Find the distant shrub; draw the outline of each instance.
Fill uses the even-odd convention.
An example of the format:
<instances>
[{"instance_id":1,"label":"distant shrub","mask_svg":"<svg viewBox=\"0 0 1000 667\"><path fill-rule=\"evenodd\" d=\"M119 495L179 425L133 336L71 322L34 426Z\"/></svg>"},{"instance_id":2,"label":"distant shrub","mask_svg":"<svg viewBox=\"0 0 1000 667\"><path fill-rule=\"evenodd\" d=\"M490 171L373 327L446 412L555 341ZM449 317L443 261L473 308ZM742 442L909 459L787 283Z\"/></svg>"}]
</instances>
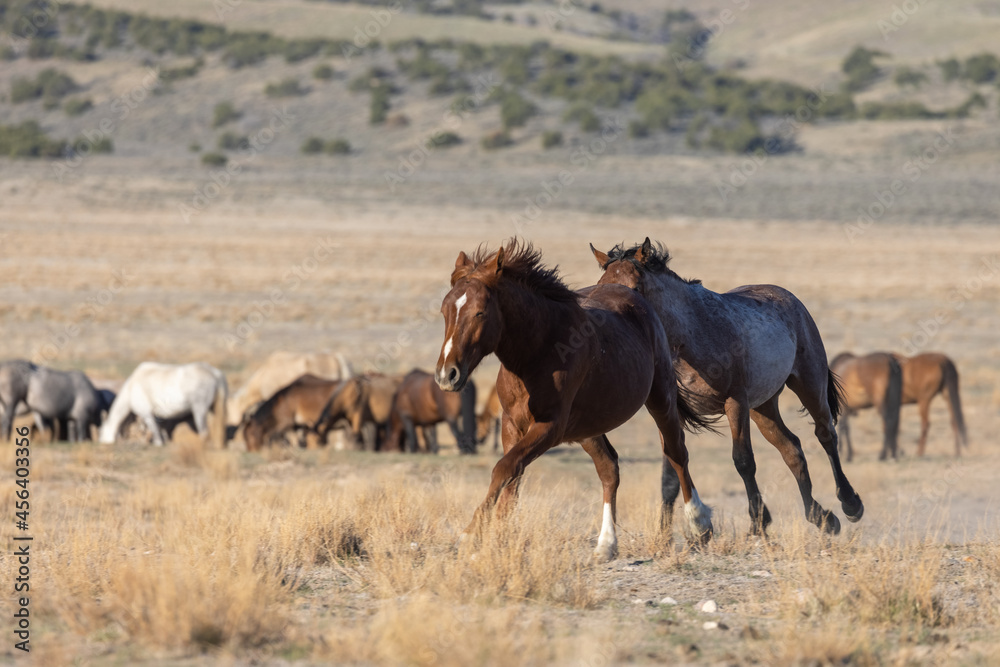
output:
<instances>
[{"instance_id":1,"label":"distant shrub","mask_svg":"<svg viewBox=\"0 0 1000 667\"><path fill-rule=\"evenodd\" d=\"M233 132L224 132L218 139L217 145L219 149L226 150L248 150L250 146L248 137L244 135L239 135Z\"/></svg>"},{"instance_id":2,"label":"distant shrub","mask_svg":"<svg viewBox=\"0 0 1000 667\"><path fill-rule=\"evenodd\" d=\"M552 130L550 131L544 131L541 136L542 149L550 149L563 145L563 134L559 131Z\"/></svg>"},{"instance_id":3,"label":"distant shrub","mask_svg":"<svg viewBox=\"0 0 1000 667\"><path fill-rule=\"evenodd\" d=\"M320 39L306 39L290 41L286 44L283 51L287 63L295 63L316 56L324 47L324 40Z\"/></svg>"},{"instance_id":4,"label":"distant shrub","mask_svg":"<svg viewBox=\"0 0 1000 667\"><path fill-rule=\"evenodd\" d=\"M413 60L409 61L398 59L397 64L399 70L414 80L446 77L451 73L449 68L441 62L432 57L427 49L421 49L418 54Z\"/></svg>"},{"instance_id":5,"label":"distant shrub","mask_svg":"<svg viewBox=\"0 0 1000 667\"><path fill-rule=\"evenodd\" d=\"M309 137L302 145L300 149L303 154L318 154L322 152L324 148L324 143L322 139L318 137Z\"/></svg>"},{"instance_id":6,"label":"distant shrub","mask_svg":"<svg viewBox=\"0 0 1000 667\"><path fill-rule=\"evenodd\" d=\"M875 58L889 56L884 51L872 50L858 46L844 59L841 70L847 77L846 88L851 91L859 91L866 88L877 79L881 72L880 68L874 62Z\"/></svg>"},{"instance_id":7,"label":"distant shrub","mask_svg":"<svg viewBox=\"0 0 1000 667\"><path fill-rule=\"evenodd\" d=\"M918 87L927 80L927 75L917 70L904 66L897 69L894 75L893 79L897 86L902 87L909 86Z\"/></svg>"},{"instance_id":8,"label":"distant shrub","mask_svg":"<svg viewBox=\"0 0 1000 667\"><path fill-rule=\"evenodd\" d=\"M372 89L372 93L370 105L370 113L369 122L373 125L378 125L385 122L388 112L391 107L389 96L389 90L387 86L379 86Z\"/></svg>"},{"instance_id":9,"label":"distant shrub","mask_svg":"<svg viewBox=\"0 0 1000 667\"><path fill-rule=\"evenodd\" d=\"M69 116L78 116L83 114L93 108L92 100L88 98L74 98L66 101L63 107L65 113Z\"/></svg>"},{"instance_id":10,"label":"distant shrub","mask_svg":"<svg viewBox=\"0 0 1000 667\"><path fill-rule=\"evenodd\" d=\"M323 148L327 154L336 155L347 155L351 153L352 149L351 145L346 139L340 138L336 138L326 143Z\"/></svg>"},{"instance_id":11,"label":"distant shrub","mask_svg":"<svg viewBox=\"0 0 1000 667\"><path fill-rule=\"evenodd\" d=\"M0 125L0 156L13 157L60 157L65 154L68 143L64 140L55 140L48 137L36 121L27 121L17 125L6 126Z\"/></svg>"},{"instance_id":12,"label":"distant shrub","mask_svg":"<svg viewBox=\"0 0 1000 667\"><path fill-rule=\"evenodd\" d=\"M929 119L945 117L946 113L933 112L920 102L913 101L893 102L878 102L873 101L863 103L858 113L860 117L869 120Z\"/></svg>"},{"instance_id":13,"label":"distant shrub","mask_svg":"<svg viewBox=\"0 0 1000 667\"><path fill-rule=\"evenodd\" d=\"M959 118L965 118L969 116L974 108L980 108L984 109L988 106L986 98L978 92L973 92L963 103L946 114L950 117Z\"/></svg>"},{"instance_id":14,"label":"distant shrub","mask_svg":"<svg viewBox=\"0 0 1000 667\"><path fill-rule=\"evenodd\" d=\"M208 153L204 153L201 157L201 161L203 165L217 167L225 166L228 162L228 158L225 154L210 152Z\"/></svg>"},{"instance_id":15,"label":"distant shrub","mask_svg":"<svg viewBox=\"0 0 1000 667\"><path fill-rule=\"evenodd\" d=\"M456 133L449 131L441 131L431 136L426 143L427 148L436 149L454 146L462 143L461 137Z\"/></svg>"},{"instance_id":16,"label":"distant shrub","mask_svg":"<svg viewBox=\"0 0 1000 667\"><path fill-rule=\"evenodd\" d=\"M649 126L644 121L638 120L631 120L628 125L628 136L635 139L639 139L648 137L650 133Z\"/></svg>"},{"instance_id":17,"label":"distant shrub","mask_svg":"<svg viewBox=\"0 0 1000 667\"><path fill-rule=\"evenodd\" d=\"M53 68L44 69L34 80L23 78L15 78L11 85L10 100L13 104L41 98L48 100L56 100L78 89L77 85L71 77Z\"/></svg>"},{"instance_id":18,"label":"distant shrub","mask_svg":"<svg viewBox=\"0 0 1000 667\"><path fill-rule=\"evenodd\" d=\"M226 101L215 104L213 115L212 127L216 128L240 118L242 114L234 107L232 103Z\"/></svg>"},{"instance_id":19,"label":"distant shrub","mask_svg":"<svg viewBox=\"0 0 1000 667\"><path fill-rule=\"evenodd\" d=\"M282 46L280 40L276 40L267 33L237 33L229 36L223 56L224 61L231 67L238 68L256 64L264 60Z\"/></svg>"},{"instance_id":20,"label":"distant shrub","mask_svg":"<svg viewBox=\"0 0 1000 667\"><path fill-rule=\"evenodd\" d=\"M978 84L988 83L994 81L1000 72L1000 60L994 55L990 53L983 53L968 58L965 62L962 73L962 77Z\"/></svg>"},{"instance_id":21,"label":"distant shrub","mask_svg":"<svg viewBox=\"0 0 1000 667\"><path fill-rule=\"evenodd\" d=\"M510 129L516 127L520 127L526 124L527 120L536 114L538 110L534 104L516 92L509 92L503 98L501 104L501 120L505 129Z\"/></svg>"},{"instance_id":22,"label":"distant shrub","mask_svg":"<svg viewBox=\"0 0 1000 667\"><path fill-rule=\"evenodd\" d=\"M306 94L306 89L302 88L298 79L294 77L289 77L279 82L267 84L265 88L265 94L269 97L275 98L300 96Z\"/></svg>"},{"instance_id":23,"label":"distant shrub","mask_svg":"<svg viewBox=\"0 0 1000 667\"><path fill-rule=\"evenodd\" d=\"M434 95L444 95L459 92L467 92L472 89L471 85L463 78L457 75L449 75L447 76L437 77L432 80L428 90L429 94Z\"/></svg>"},{"instance_id":24,"label":"distant shrub","mask_svg":"<svg viewBox=\"0 0 1000 667\"><path fill-rule=\"evenodd\" d=\"M956 58L951 58L947 60L938 62L938 65L942 72L942 76L945 81L949 82L960 78L962 71L961 64Z\"/></svg>"},{"instance_id":25,"label":"distant shrub","mask_svg":"<svg viewBox=\"0 0 1000 667\"><path fill-rule=\"evenodd\" d=\"M165 83L170 83L179 80L196 76L203 64L203 60L199 59L192 64L187 66L183 66L172 68L162 69L159 74L159 79Z\"/></svg>"},{"instance_id":26,"label":"distant shrub","mask_svg":"<svg viewBox=\"0 0 1000 667\"><path fill-rule=\"evenodd\" d=\"M509 134L506 130L498 130L488 134L481 139L481 145L484 149L493 150L511 145L513 142Z\"/></svg>"},{"instance_id":27,"label":"distant shrub","mask_svg":"<svg viewBox=\"0 0 1000 667\"><path fill-rule=\"evenodd\" d=\"M316 79L326 81L333 79L335 74L334 69L328 64L324 63L316 66L312 72L312 76Z\"/></svg>"},{"instance_id":28,"label":"distant shrub","mask_svg":"<svg viewBox=\"0 0 1000 667\"><path fill-rule=\"evenodd\" d=\"M200 143L194 142L188 145L188 149L190 152L197 153L201 151L202 147Z\"/></svg>"},{"instance_id":29,"label":"distant shrub","mask_svg":"<svg viewBox=\"0 0 1000 667\"><path fill-rule=\"evenodd\" d=\"M765 138L756 123L746 118L737 125L730 127L721 126L713 127L706 143L710 147L729 152L742 153L762 149L765 143Z\"/></svg>"},{"instance_id":30,"label":"distant shrub","mask_svg":"<svg viewBox=\"0 0 1000 667\"><path fill-rule=\"evenodd\" d=\"M110 137L104 136L99 139L94 143L85 137L81 136L74 140L72 147L75 152L81 155L86 155L91 153L98 154L109 154L113 152L113 143Z\"/></svg>"}]
</instances>

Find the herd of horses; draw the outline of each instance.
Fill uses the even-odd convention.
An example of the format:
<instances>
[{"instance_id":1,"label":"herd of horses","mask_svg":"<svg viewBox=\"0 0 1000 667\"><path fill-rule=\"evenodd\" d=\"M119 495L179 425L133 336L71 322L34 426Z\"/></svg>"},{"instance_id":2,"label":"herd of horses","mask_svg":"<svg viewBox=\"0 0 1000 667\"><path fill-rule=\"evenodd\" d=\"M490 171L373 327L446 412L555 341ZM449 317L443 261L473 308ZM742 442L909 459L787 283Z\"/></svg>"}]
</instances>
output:
<instances>
[{"instance_id":1,"label":"herd of horses","mask_svg":"<svg viewBox=\"0 0 1000 667\"><path fill-rule=\"evenodd\" d=\"M227 426L228 383L222 371L202 362L177 365L151 362L141 362L117 390L100 389L81 371L58 371L22 359L0 363L0 427L8 441L16 415L30 413L37 431L50 431L53 440L63 437L73 442L93 439L94 430L100 443L109 444L134 434L129 430L135 424L157 446L171 440L178 424L185 423L203 439L224 446L240 432L249 452L292 438L302 446L327 443L333 429L342 428L355 448L375 451L438 452L436 424L447 422L461 453L475 453L477 445L497 429L499 403L491 396L481 414L475 415L476 392L474 384L459 394L442 392L429 373L417 369L400 376L373 374L353 376L348 363L340 356L330 364L314 363L326 355L292 355L278 352L250 380L241 393L258 397L242 410L239 422ZM275 391L266 387L276 374L283 377L299 368L308 370ZM269 396L261 398L261 387Z\"/></svg>"},{"instance_id":2,"label":"herd of horses","mask_svg":"<svg viewBox=\"0 0 1000 667\"><path fill-rule=\"evenodd\" d=\"M441 309L445 322L444 338L434 374L416 368L405 375L355 374L341 355L318 358L277 352L230 398L225 374L207 364L141 363L119 388L98 388L80 371L57 371L21 359L0 363L0 428L8 441L15 416L30 413L37 428L74 441L90 439L95 428L101 443L115 443L132 424L146 431L154 444L162 445L180 422L222 446L240 432L250 452L290 439L302 446L327 442L333 429L341 429L352 447L371 451L438 452L436 424L448 423L461 454L471 454L492 435L494 452L502 441L503 453L493 470L489 489L465 534L476 534L492 516L509 513L526 466L560 442L579 442L593 460L603 488L602 526L595 555L606 560L616 554L616 496L619 484L618 455L606 436L645 406L655 422L663 450L661 529L670 531L677 495L683 497L685 535L695 544L712 536L711 510L701 501L691 471L684 431L713 430L724 416L731 431L733 462L745 485L752 532L763 535L772 519L757 484L750 421L779 452L797 482L807 520L831 534L840 532L840 519L817 502L800 440L781 419L778 399L785 386L796 395L814 422L814 433L827 455L844 515L851 521L860 521L865 507L841 467L841 447L848 462L854 454L847 421L856 411L874 406L882 417L885 431L881 458L896 457L901 404L917 403L922 421L918 455L925 454L930 400L940 392L948 398L958 454L967 441L954 362L939 353L911 357L879 352L860 357L844 352L829 363L819 330L805 306L790 292L774 285L748 285L719 294L670 270L668 251L648 238L641 244L592 251L602 273L596 284L573 292L530 244L514 239L492 252L482 246L471 256L459 253ZM476 415L477 390L470 377L482 360L493 353L501 363L495 386Z\"/></svg>"}]
</instances>

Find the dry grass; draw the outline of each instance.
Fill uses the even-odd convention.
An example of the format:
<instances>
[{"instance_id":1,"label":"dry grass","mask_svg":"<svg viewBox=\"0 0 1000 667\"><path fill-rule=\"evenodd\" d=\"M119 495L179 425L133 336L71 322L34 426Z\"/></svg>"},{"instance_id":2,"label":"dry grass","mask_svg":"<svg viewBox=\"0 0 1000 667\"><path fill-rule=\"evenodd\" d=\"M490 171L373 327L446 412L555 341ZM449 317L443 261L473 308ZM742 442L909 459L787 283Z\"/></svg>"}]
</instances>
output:
<instances>
[{"instance_id":1,"label":"dry grass","mask_svg":"<svg viewBox=\"0 0 1000 667\"><path fill-rule=\"evenodd\" d=\"M589 560L599 523L597 484L587 458L580 452L541 459L528 474L521 501L505 525L493 524L477 548L458 538L486 485L488 461L285 450L267 457L231 451L205 451L181 443L166 448L69 446L36 449L36 470L46 471L44 486L36 486L38 559L34 563L37 643L51 665L82 654L137 661L166 659L240 661L256 657L377 664L443 665L655 662L678 659L706 663L732 656L776 665L909 663L961 649L966 658L996 655L997 643L972 640L1000 627L998 536L987 532L963 546L952 546L932 531L925 536L882 537L878 524L837 538L824 537L799 518L778 523L770 540L747 537L745 517L716 514L716 539L703 551L661 541L651 489L657 475L655 460L629 463L620 505L621 559L603 566ZM704 490L724 486L714 464L702 474ZM698 610L701 599L717 599L720 613L708 617ZM719 621L730 630L702 630L705 620ZM675 596L676 607L656 605L662 595ZM4 487L0 504L12 500Z\"/></svg>"}]
</instances>

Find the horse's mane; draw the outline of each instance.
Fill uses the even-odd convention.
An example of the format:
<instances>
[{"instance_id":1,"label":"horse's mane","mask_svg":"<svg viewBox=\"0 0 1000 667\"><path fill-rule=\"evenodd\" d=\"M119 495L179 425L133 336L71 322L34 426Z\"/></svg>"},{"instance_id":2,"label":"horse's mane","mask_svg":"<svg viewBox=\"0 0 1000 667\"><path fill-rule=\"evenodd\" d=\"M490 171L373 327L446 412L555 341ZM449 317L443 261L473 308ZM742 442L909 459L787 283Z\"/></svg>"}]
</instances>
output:
<instances>
[{"instance_id":1,"label":"horse's mane","mask_svg":"<svg viewBox=\"0 0 1000 667\"><path fill-rule=\"evenodd\" d=\"M576 302L579 295L564 284L558 275L558 267L547 268L542 265L541 251L534 248L531 243L514 237L504 245L504 256L502 270L504 278L520 284L526 288L550 300L561 302ZM479 246L471 258L472 267L461 271L457 270L452 279L457 280L474 272L481 266L494 257L498 251L490 249L484 244Z\"/></svg>"},{"instance_id":2,"label":"horse's mane","mask_svg":"<svg viewBox=\"0 0 1000 667\"><path fill-rule=\"evenodd\" d=\"M624 243L617 244L607 253L608 261L604 268L609 264L616 261L629 261L642 271L665 274L675 277L688 284L701 284L701 279L686 279L682 278L668 267L671 256L662 243L657 241L651 244L651 250L645 254L641 262L636 259L636 253L641 249L643 244L637 244L627 248Z\"/></svg>"}]
</instances>

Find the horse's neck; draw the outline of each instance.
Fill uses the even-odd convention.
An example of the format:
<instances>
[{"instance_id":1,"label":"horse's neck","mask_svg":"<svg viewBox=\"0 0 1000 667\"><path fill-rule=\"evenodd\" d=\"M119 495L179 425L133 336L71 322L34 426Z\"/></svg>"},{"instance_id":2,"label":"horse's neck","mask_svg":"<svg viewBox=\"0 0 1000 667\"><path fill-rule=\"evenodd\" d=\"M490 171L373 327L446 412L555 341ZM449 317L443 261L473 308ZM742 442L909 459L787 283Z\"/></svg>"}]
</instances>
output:
<instances>
[{"instance_id":1,"label":"horse's neck","mask_svg":"<svg viewBox=\"0 0 1000 667\"><path fill-rule=\"evenodd\" d=\"M109 410L105 423L109 431L114 435L116 435L122 424L131 412L131 402L129 392L131 387L128 380L122 387L112 404Z\"/></svg>"},{"instance_id":2,"label":"horse's neck","mask_svg":"<svg viewBox=\"0 0 1000 667\"><path fill-rule=\"evenodd\" d=\"M519 377L538 366L537 359L540 355L547 355L553 348L560 334L569 331L574 325L579 325L584 311L576 302L559 302L548 299L515 283L501 282L497 291L503 320L503 330L496 352L497 357L506 368Z\"/></svg>"},{"instance_id":3,"label":"horse's neck","mask_svg":"<svg viewBox=\"0 0 1000 667\"><path fill-rule=\"evenodd\" d=\"M671 348L680 350L680 357L687 359L702 352L711 356L716 352L713 348L712 342L719 339L718 323L717 318L720 295L696 283L688 283L674 275L665 275L655 282L655 292L647 295L654 303L661 317Z\"/></svg>"}]
</instances>

